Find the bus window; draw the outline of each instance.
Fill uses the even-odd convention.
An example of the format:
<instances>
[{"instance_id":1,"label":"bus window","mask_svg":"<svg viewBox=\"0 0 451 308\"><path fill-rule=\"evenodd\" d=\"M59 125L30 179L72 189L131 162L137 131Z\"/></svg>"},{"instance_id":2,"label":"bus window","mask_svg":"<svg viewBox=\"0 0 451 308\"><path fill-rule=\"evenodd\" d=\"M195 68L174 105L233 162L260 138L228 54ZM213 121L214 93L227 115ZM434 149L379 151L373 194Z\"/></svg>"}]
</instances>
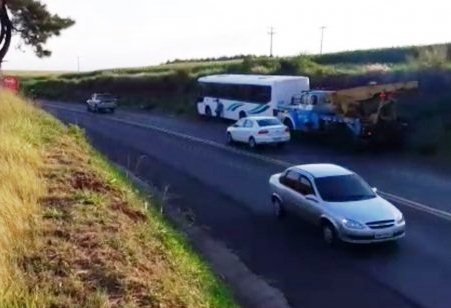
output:
<instances>
[{"instance_id":1,"label":"bus window","mask_svg":"<svg viewBox=\"0 0 451 308\"><path fill-rule=\"evenodd\" d=\"M250 101L257 103L269 103L271 100L271 87L267 86L251 86L251 96Z\"/></svg>"},{"instance_id":2,"label":"bus window","mask_svg":"<svg viewBox=\"0 0 451 308\"><path fill-rule=\"evenodd\" d=\"M270 86L250 85L218 84L220 83L206 83L201 85L202 95L214 98L233 100L252 103L259 103L263 104L271 102L271 93L272 89Z\"/></svg>"}]
</instances>

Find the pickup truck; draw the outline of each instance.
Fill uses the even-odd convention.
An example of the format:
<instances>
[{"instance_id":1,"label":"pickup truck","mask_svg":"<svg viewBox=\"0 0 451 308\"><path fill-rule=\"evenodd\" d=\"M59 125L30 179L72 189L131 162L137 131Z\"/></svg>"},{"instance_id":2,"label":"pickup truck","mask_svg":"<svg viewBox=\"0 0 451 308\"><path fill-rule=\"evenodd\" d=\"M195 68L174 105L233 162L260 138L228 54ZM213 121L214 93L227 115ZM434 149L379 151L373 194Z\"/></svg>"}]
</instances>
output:
<instances>
[{"instance_id":1,"label":"pickup truck","mask_svg":"<svg viewBox=\"0 0 451 308\"><path fill-rule=\"evenodd\" d=\"M87 111L92 112L110 111L113 114L117 106L117 100L113 95L104 93L95 93L86 102Z\"/></svg>"}]
</instances>

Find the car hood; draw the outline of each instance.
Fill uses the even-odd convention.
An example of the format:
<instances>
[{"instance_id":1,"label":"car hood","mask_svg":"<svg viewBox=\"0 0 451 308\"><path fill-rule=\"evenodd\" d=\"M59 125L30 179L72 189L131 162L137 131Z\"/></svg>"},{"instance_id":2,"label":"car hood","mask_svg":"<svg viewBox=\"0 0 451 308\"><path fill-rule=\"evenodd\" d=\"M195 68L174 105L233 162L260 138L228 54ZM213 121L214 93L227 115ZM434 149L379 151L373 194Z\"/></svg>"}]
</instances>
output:
<instances>
[{"instance_id":1,"label":"car hood","mask_svg":"<svg viewBox=\"0 0 451 308\"><path fill-rule=\"evenodd\" d=\"M336 217L351 219L361 223L365 223L384 220L394 220L402 213L397 208L387 201L378 196L375 198L367 200L347 202L327 202L326 205L329 211Z\"/></svg>"}]
</instances>

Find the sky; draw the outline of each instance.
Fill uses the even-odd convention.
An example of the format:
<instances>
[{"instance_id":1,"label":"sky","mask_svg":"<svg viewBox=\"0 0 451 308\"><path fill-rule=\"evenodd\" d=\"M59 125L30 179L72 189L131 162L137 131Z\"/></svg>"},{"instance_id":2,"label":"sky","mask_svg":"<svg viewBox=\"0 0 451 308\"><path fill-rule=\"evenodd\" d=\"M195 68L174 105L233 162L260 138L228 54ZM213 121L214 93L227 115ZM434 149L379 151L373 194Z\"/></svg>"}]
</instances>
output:
<instances>
[{"instance_id":1,"label":"sky","mask_svg":"<svg viewBox=\"0 0 451 308\"><path fill-rule=\"evenodd\" d=\"M86 71L108 68L146 66L162 63L168 60L226 56L241 54L268 55L270 47L269 28L275 27L274 52L276 56L294 55L302 53L318 53L320 49L321 26L327 27L324 32L324 52L385 47L451 42L451 0L380 0L376 1L360 0L279 0L275 1L259 0L130 0L126 1L112 0L42 0L52 12L75 19L76 25L63 32L61 36L50 39L47 45L53 53L50 58L38 59L29 48L21 46L16 37L4 65L4 69L70 71Z\"/></svg>"}]
</instances>

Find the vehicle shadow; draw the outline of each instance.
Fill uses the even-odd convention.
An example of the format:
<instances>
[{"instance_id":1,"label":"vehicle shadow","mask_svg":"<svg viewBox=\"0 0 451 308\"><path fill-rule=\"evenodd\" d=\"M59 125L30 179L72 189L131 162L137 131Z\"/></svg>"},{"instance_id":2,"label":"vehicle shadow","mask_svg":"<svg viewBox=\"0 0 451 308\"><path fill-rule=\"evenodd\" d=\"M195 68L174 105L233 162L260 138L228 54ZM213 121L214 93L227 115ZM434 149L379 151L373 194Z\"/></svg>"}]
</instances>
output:
<instances>
[{"instance_id":1,"label":"vehicle shadow","mask_svg":"<svg viewBox=\"0 0 451 308\"><path fill-rule=\"evenodd\" d=\"M308 244L312 248L319 250L317 251L330 252L327 254L338 254L348 258L363 260L367 259L385 257L395 257L402 251L402 242L398 241L394 241L368 244L354 244L341 242L334 245L335 246L330 246L323 242L320 229L304 222L296 217L289 215L278 221L274 217L274 221L281 226L275 226L275 228L282 228L286 230L279 230L283 233L291 234L292 238L294 236L298 237L298 241L302 241L304 244Z\"/></svg>"}]
</instances>

